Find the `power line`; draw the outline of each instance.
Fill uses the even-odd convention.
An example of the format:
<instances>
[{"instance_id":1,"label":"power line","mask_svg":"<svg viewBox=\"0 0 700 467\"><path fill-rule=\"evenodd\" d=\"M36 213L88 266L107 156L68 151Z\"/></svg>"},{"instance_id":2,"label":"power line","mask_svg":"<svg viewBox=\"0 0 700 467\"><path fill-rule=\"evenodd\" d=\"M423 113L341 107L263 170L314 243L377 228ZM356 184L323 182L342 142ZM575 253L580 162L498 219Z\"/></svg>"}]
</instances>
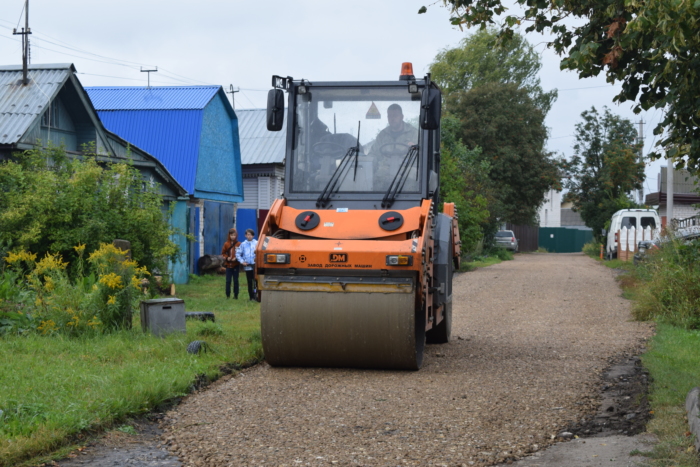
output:
<instances>
[{"instance_id":1,"label":"power line","mask_svg":"<svg viewBox=\"0 0 700 467\"><path fill-rule=\"evenodd\" d=\"M567 91L580 90L584 89L603 88L608 88L612 86L610 85L607 85L603 86L595 86L585 87L573 88L561 89L557 89L558 92Z\"/></svg>"},{"instance_id":2,"label":"power line","mask_svg":"<svg viewBox=\"0 0 700 467\"><path fill-rule=\"evenodd\" d=\"M82 59L87 60L124 67L137 70L144 66L151 66L136 62L119 59L91 52L72 46L66 42L52 37L45 34L39 34L39 36L46 36L58 42L54 42L40 37L41 41L82 54L98 58L85 57L57 50L44 46L39 48L57 53ZM166 69L160 67L160 71L170 75L170 79L187 84L198 83L206 85L211 84L202 81L187 77ZM0 19L0 21L8 23L8 21ZM0 27L10 28L0 25Z\"/></svg>"}]
</instances>

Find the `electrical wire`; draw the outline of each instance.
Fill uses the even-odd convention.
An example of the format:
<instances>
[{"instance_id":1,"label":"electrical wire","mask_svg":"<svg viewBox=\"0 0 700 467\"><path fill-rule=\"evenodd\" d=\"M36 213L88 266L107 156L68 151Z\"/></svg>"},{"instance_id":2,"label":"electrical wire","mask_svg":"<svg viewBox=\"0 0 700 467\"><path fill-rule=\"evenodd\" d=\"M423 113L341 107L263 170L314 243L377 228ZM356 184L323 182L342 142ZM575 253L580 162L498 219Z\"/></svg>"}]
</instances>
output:
<instances>
[{"instance_id":1,"label":"electrical wire","mask_svg":"<svg viewBox=\"0 0 700 467\"><path fill-rule=\"evenodd\" d=\"M19 29L19 26L21 22L22 16L24 12L26 6L26 2L23 2L22 10L21 11L20 16L17 23L16 29Z\"/></svg>"},{"instance_id":2,"label":"electrical wire","mask_svg":"<svg viewBox=\"0 0 700 467\"><path fill-rule=\"evenodd\" d=\"M586 89L601 88L607 88L613 86L611 85L605 85L603 86L595 86L585 87L573 88L561 89L557 89L558 92L570 91Z\"/></svg>"}]
</instances>

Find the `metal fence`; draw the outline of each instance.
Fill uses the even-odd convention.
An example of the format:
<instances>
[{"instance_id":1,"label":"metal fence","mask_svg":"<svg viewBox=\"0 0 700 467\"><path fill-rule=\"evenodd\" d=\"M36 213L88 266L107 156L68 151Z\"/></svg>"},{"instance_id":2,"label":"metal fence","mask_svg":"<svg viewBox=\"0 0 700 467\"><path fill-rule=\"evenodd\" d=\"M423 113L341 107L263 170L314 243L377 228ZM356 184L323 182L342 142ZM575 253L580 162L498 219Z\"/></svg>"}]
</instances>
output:
<instances>
[{"instance_id":1,"label":"metal fence","mask_svg":"<svg viewBox=\"0 0 700 467\"><path fill-rule=\"evenodd\" d=\"M676 229L694 226L700 226L700 216L693 216L688 218L682 219L672 219L671 224L672 229Z\"/></svg>"}]
</instances>

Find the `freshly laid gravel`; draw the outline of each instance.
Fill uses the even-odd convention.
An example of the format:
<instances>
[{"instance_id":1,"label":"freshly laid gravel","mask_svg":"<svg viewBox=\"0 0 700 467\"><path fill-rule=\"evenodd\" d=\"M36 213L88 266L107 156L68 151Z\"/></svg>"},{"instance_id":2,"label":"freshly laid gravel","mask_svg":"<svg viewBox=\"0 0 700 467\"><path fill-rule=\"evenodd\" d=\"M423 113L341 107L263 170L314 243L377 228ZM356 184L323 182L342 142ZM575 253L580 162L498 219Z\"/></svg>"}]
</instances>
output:
<instances>
[{"instance_id":1,"label":"freshly laid gravel","mask_svg":"<svg viewBox=\"0 0 700 467\"><path fill-rule=\"evenodd\" d=\"M652 331L649 324L631 321L628 301L623 299L611 271L581 254L521 254L513 261L458 275L454 282L453 339L449 344L428 346L423 369L414 372L289 368L273 368L263 363L190 396L166 416L163 439L186 466L288 465L420 465L488 465L518 458L546 447L571 422L595 412L599 376L610 356L637 352Z\"/></svg>"}]
</instances>

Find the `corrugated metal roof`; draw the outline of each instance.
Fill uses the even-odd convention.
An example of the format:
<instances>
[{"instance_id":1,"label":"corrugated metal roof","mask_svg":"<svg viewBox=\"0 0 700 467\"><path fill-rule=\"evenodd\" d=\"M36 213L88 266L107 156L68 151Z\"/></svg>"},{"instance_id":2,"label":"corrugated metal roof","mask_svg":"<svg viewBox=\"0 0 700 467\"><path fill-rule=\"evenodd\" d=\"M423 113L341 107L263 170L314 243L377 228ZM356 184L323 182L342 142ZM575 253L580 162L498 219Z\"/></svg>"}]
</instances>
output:
<instances>
[{"instance_id":1,"label":"corrugated metal roof","mask_svg":"<svg viewBox=\"0 0 700 467\"><path fill-rule=\"evenodd\" d=\"M202 110L216 94L221 86L189 86L187 87L85 87L96 110Z\"/></svg>"},{"instance_id":2,"label":"corrugated metal roof","mask_svg":"<svg viewBox=\"0 0 700 467\"><path fill-rule=\"evenodd\" d=\"M267 130L266 121L266 109L235 110L239 123L239 136L241 151L241 162L243 165L258 164L283 163L285 158L286 138L286 118L282 130L278 132L272 132Z\"/></svg>"},{"instance_id":3,"label":"corrugated metal roof","mask_svg":"<svg viewBox=\"0 0 700 467\"><path fill-rule=\"evenodd\" d=\"M55 65L30 65L28 75L31 81L27 86L21 85L22 75L22 66L0 66L0 144L14 144L18 142L33 123L45 110L47 106L70 75L75 70L71 64L57 64Z\"/></svg>"},{"instance_id":4,"label":"corrugated metal roof","mask_svg":"<svg viewBox=\"0 0 700 467\"><path fill-rule=\"evenodd\" d=\"M151 154L155 155L165 166L176 180L190 193L195 193L194 185L197 168L203 110L123 110L115 111L98 109L98 115L107 129Z\"/></svg>"}]
</instances>

